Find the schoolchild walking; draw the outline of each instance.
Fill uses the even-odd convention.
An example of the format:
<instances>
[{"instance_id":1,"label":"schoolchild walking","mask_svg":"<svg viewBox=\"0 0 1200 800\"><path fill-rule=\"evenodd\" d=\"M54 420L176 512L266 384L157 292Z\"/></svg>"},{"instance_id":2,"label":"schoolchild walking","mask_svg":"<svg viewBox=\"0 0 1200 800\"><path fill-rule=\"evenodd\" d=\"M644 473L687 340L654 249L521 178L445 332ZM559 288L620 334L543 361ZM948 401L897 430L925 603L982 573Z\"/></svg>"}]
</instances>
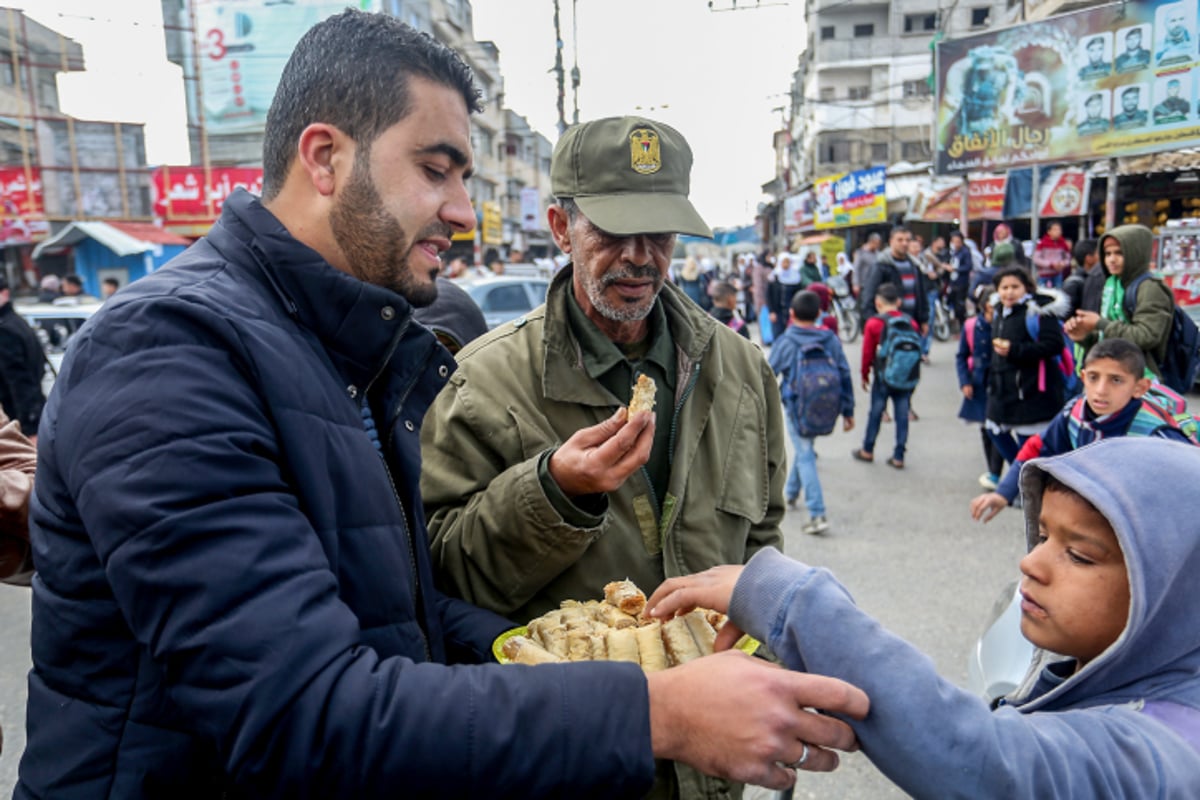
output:
<instances>
[{"instance_id":1,"label":"schoolchild walking","mask_svg":"<svg viewBox=\"0 0 1200 800\"><path fill-rule=\"evenodd\" d=\"M891 400L895 411L896 435L893 454L886 462L895 469L903 469L908 432L910 399L919 379L921 359L921 334L917 321L900 310L902 300L900 290L893 283L883 283L877 290L875 297L876 315L865 324L861 369L862 388L871 392L871 404L862 447L851 452L856 461L870 462L874 461L874 450L887 401Z\"/></svg>"},{"instance_id":2,"label":"schoolchild walking","mask_svg":"<svg viewBox=\"0 0 1200 800\"><path fill-rule=\"evenodd\" d=\"M1064 336L1056 314L1067 305L1062 292L1038 295L1031 276L1024 268L1013 266L999 271L996 276L999 304L992 322L993 359L990 366L985 424L1007 462L1014 462L1020 447L1028 437L1040 432L1058 412L1065 400L1065 378L1061 361L1064 351Z\"/></svg>"},{"instance_id":3,"label":"schoolchild walking","mask_svg":"<svg viewBox=\"0 0 1200 800\"><path fill-rule=\"evenodd\" d=\"M746 338L751 338L746 321L742 316L738 308L738 295L737 290L731 283L722 281L714 284L711 291L712 299L712 307L709 313L716 320L736 331Z\"/></svg>"},{"instance_id":4,"label":"schoolchild walking","mask_svg":"<svg viewBox=\"0 0 1200 800\"><path fill-rule=\"evenodd\" d=\"M794 451L793 461L785 486L785 495L789 508L795 509L801 488L810 517L802 530L813 535L825 532L829 526L816 463L815 438L833 432L838 417L842 416L844 432L854 428L854 401L852 372L837 335L819 324L820 300L816 293L806 290L795 294L790 309L790 324L771 350L769 362L772 370L782 378L782 396L787 427Z\"/></svg>"},{"instance_id":5,"label":"schoolchild walking","mask_svg":"<svg viewBox=\"0 0 1200 800\"><path fill-rule=\"evenodd\" d=\"M1185 428L1195 435L1194 419L1186 414L1186 402L1168 388L1145 377L1145 360L1139 347L1126 340L1113 338L1102 341L1090 351L1082 369L1084 394L1069 401L1045 429L1025 442L1018 454L1016 461L995 490L978 496L971 503L972 518L987 522L1016 499L1019 490L1018 477L1022 465L1033 458L1059 455L1098 440L1124 436L1145 436L1195 443Z\"/></svg>"},{"instance_id":6,"label":"schoolchild walking","mask_svg":"<svg viewBox=\"0 0 1200 800\"><path fill-rule=\"evenodd\" d=\"M986 429L987 382L992 356L992 321L995 308L988 300L994 292L994 285L986 283L975 287L972 298L977 314L963 323L956 355L956 369L961 393L963 397L958 416L966 422L979 424L987 471L980 476L979 482L986 489L993 490L999 481L1005 460Z\"/></svg>"}]
</instances>

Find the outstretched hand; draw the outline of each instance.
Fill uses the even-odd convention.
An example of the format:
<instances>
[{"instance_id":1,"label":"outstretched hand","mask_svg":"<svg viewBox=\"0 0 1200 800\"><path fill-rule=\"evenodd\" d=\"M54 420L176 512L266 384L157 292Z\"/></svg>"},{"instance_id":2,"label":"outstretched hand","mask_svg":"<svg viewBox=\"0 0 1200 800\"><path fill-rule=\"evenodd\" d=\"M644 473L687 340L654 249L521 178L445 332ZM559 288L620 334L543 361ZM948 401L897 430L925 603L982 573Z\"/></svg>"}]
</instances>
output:
<instances>
[{"instance_id":1,"label":"outstretched hand","mask_svg":"<svg viewBox=\"0 0 1200 800\"><path fill-rule=\"evenodd\" d=\"M558 448L551 457L548 465L549 473L567 497L572 497L613 491L620 487L628 477L649 460L654 436L655 420L653 412L639 412L629 419L627 410L623 406L611 417L596 425L579 430Z\"/></svg>"},{"instance_id":2,"label":"outstretched hand","mask_svg":"<svg viewBox=\"0 0 1200 800\"><path fill-rule=\"evenodd\" d=\"M863 720L869 710L869 700L863 691L838 679L790 671L737 651L720 653L648 675L652 747L656 757L682 761L707 774L779 790L790 788L796 782L796 771L783 765L798 761L807 749L808 757L800 768L811 771L831 771L838 766L838 755L832 750L854 751L859 745L849 724L817 711L827 711Z\"/></svg>"},{"instance_id":3,"label":"outstretched hand","mask_svg":"<svg viewBox=\"0 0 1200 800\"><path fill-rule=\"evenodd\" d=\"M705 608L727 613L731 596L744 567L740 565L725 565L713 567L700 573L668 579L663 582L647 600L648 613L655 618L667 619L698 607ZM727 620L718 633L714 647L717 652L730 649L744 634L731 620Z\"/></svg>"},{"instance_id":4,"label":"outstretched hand","mask_svg":"<svg viewBox=\"0 0 1200 800\"><path fill-rule=\"evenodd\" d=\"M1008 505L1008 499L996 492L988 492L978 496L971 501L970 510L972 518L977 521L989 522L1002 510Z\"/></svg>"}]
</instances>

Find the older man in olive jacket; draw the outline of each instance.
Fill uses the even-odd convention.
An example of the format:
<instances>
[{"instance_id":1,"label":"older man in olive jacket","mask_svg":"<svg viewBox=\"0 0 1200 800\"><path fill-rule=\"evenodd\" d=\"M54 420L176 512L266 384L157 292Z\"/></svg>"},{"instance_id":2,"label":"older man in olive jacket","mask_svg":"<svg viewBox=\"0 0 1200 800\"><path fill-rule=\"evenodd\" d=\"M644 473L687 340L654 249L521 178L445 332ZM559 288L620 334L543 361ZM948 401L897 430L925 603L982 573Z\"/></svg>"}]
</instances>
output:
<instances>
[{"instance_id":1,"label":"older man in olive jacket","mask_svg":"<svg viewBox=\"0 0 1200 800\"><path fill-rule=\"evenodd\" d=\"M551 233L573 262L553 279L545 305L477 340L459 353L459 368L426 416L422 436L422 487L437 568L447 590L523 623L566 600L601 598L606 583L628 577L648 592L664 579L720 564L745 562L762 547L780 547L785 457L780 395L762 352L738 334L714 321L665 279L677 233L712 235L687 199L691 152L678 131L643 118L602 119L569 129L556 147L551 170L553 192L560 201L548 213ZM680 768L678 777L663 763L653 797L738 796L739 788ZM656 380L657 402L654 414L625 412L632 384L642 372Z\"/></svg>"}]
</instances>

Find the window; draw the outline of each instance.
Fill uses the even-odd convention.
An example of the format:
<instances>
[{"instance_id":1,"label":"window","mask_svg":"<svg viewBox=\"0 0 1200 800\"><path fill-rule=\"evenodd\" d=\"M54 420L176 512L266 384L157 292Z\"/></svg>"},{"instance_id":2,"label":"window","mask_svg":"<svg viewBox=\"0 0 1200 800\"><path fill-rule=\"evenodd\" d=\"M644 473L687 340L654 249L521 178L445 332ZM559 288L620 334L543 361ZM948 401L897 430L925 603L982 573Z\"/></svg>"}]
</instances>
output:
<instances>
[{"instance_id":1,"label":"window","mask_svg":"<svg viewBox=\"0 0 1200 800\"><path fill-rule=\"evenodd\" d=\"M928 13L926 14L907 14L904 18L904 33L929 32L936 30L937 24L937 13Z\"/></svg>"},{"instance_id":2,"label":"window","mask_svg":"<svg viewBox=\"0 0 1200 800\"><path fill-rule=\"evenodd\" d=\"M870 86L853 86L848 88L848 100L868 100L870 93Z\"/></svg>"},{"instance_id":3,"label":"window","mask_svg":"<svg viewBox=\"0 0 1200 800\"><path fill-rule=\"evenodd\" d=\"M506 312L513 311L517 312L528 311L531 307L529 299L523 284L513 284L494 287L486 296L481 304L481 310L488 312Z\"/></svg>"},{"instance_id":4,"label":"window","mask_svg":"<svg viewBox=\"0 0 1200 800\"><path fill-rule=\"evenodd\" d=\"M39 102L42 108L58 110L58 98L56 85L52 79L51 81L44 81L39 83Z\"/></svg>"},{"instance_id":5,"label":"window","mask_svg":"<svg viewBox=\"0 0 1200 800\"><path fill-rule=\"evenodd\" d=\"M928 146L925 142L906 142L902 144L902 159L913 162L924 160L928 158Z\"/></svg>"},{"instance_id":6,"label":"window","mask_svg":"<svg viewBox=\"0 0 1200 800\"><path fill-rule=\"evenodd\" d=\"M0 84L7 86L12 86L15 81L11 53L4 52L0 52Z\"/></svg>"},{"instance_id":7,"label":"window","mask_svg":"<svg viewBox=\"0 0 1200 800\"><path fill-rule=\"evenodd\" d=\"M927 79L920 79L918 80L907 80L903 82L903 98L927 98L931 96L931 90Z\"/></svg>"},{"instance_id":8,"label":"window","mask_svg":"<svg viewBox=\"0 0 1200 800\"><path fill-rule=\"evenodd\" d=\"M872 143L870 146L870 159L873 164L885 164L889 162L889 148L887 143Z\"/></svg>"},{"instance_id":9,"label":"window","mask_svg":"<svg viewBox=\"0 0 1200 800\"><path fill-rule=\"evenodd\" d=\"M819 91L819 97L822 102L826 102L834 100L835 96L835 89L832 87L821 87Z\"/></svg>"},{"instance_id":10,"label":"window","mask_svg":"<svg viewBox=\"0 0 1200 800\"><path fill-rule=\"evenodd\" d=\"M819 161L822 163L844 163L850 161L850 142L845 140L829 139L820 144Z\"/></svg>"},{"instance_id":11,"label":"window","mask_svg":"<svg viewBox=\"0 0 1200 800\"><path fill-rule=\"evenodd\" d=\"M971 28L985 27L989 24L990 16L990 7L979 7L971 9Z\"/></svg>"},{"instance_id":12,"label":"window","mask_svg":"<svg viewBox=\"0 0 1200 800\"><path fill-rule=\"evenodd\" d=\"M822 26L820 30L820 39L824 41L827 40L831 40L835 38L835 26Z\"/></svg>"},{"instance_id":13,"label":"window","mask_svg":"<svg viewBox=\"0 0 1200 800\"><path fill-rule=\"evenodd\" d=\"M874 35L874 23L867 23L865 24L855 24L853 30L853 36L857 38L869 37Z\"/></svg>"}]
</instances>

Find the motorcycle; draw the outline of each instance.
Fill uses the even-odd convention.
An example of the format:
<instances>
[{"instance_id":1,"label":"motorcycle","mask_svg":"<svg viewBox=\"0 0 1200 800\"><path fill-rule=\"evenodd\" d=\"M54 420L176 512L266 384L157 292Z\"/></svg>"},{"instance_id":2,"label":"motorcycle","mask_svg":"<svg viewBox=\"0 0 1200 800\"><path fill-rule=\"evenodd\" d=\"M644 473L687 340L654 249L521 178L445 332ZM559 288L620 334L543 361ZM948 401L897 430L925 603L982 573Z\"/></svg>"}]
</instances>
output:
<instances>
[{"instance_id":1,"label":"motorcycle","mask_svg":"<svg viewBox=\"0 0 1200 800\"><path fill-rule=\"evenodd\" d=\"M859 335L861 318L857 303L848 283L842 276L834 275L828 278L826 282L833 294L832 308L838 323L838 335L840 340L846 343L854 342Z\"/></svg>"},{"instance_id":2,"label":"motorcycle","mask_svg":"<svg viewBox=\"0 0 1200 800\"><path fill-rule=\"evenodd\" d=\"M933 335L939 341L948 341L954 335L958 322L949 289L944 287L937 294L933 312Z\"/></svg>"}]
</instances>

